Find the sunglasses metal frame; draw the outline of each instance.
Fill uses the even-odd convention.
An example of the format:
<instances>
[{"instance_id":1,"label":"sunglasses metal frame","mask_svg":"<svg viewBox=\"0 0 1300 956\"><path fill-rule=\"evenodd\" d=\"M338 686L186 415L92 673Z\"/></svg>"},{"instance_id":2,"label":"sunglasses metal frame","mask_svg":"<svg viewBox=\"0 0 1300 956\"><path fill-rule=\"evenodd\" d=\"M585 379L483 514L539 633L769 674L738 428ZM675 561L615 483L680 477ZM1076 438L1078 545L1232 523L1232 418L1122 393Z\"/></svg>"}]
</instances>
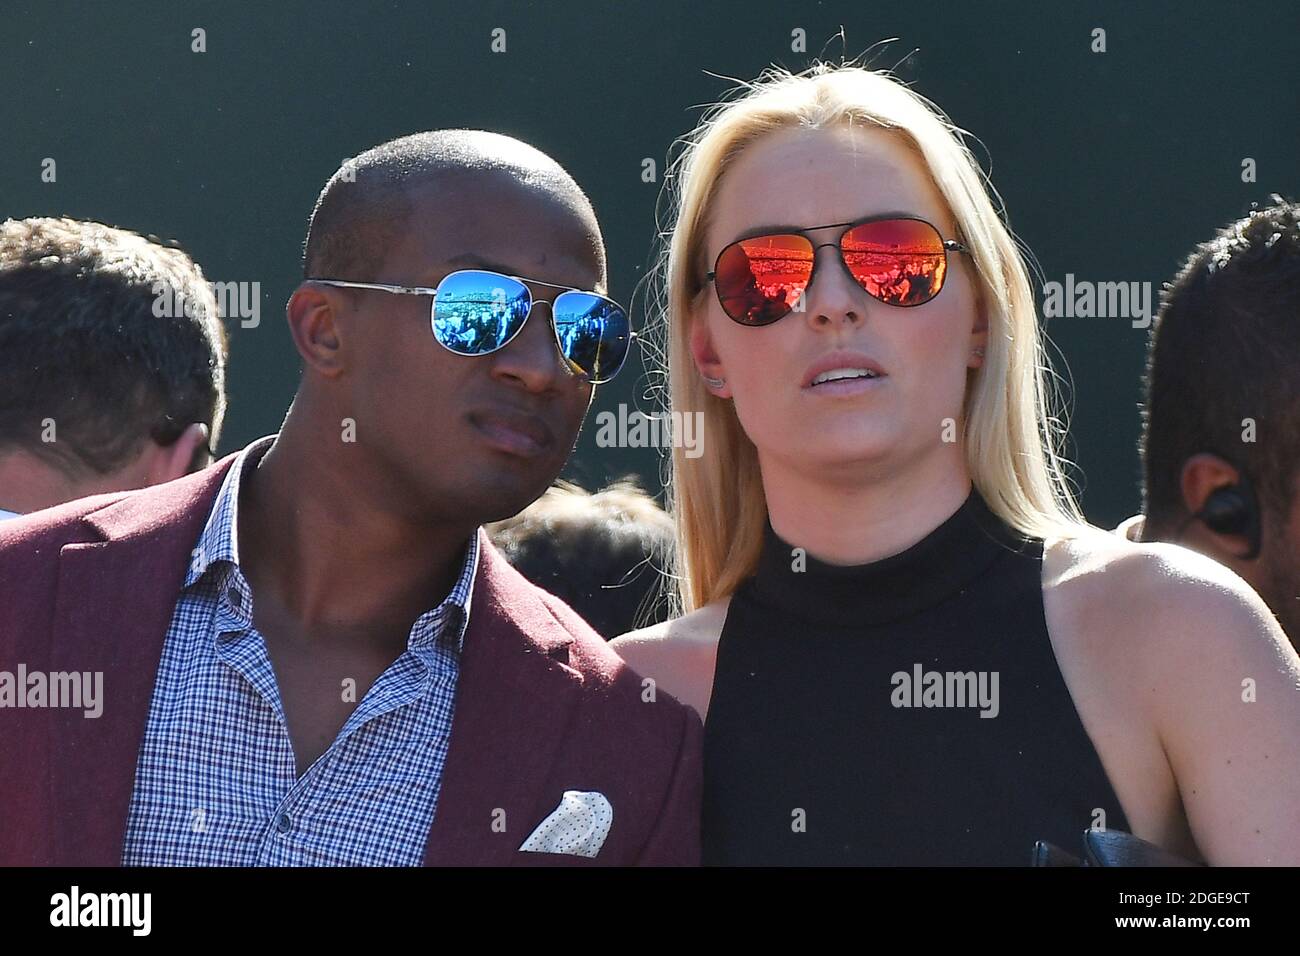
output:
<instances>
[{"instance_id":1,"label":"sunglasses metal frame","mask_svg":"<svg viewBox=\"0 0 1300 956\"><path fill-rule=\"evenodd\" d=\"M814 257L804 292L810 289L817 271L816 254L822 247L831 246L840 250L840 265L852 274L844 260L841 243L845 235L854 228L876 222L907 221L922 223L931 228L940 239L945 255L950 251L970 255L968 247L956 239L945 239L937 226L927 220L917 216L895 215L887 214L867 217L853 221L808 227L792 227L785 231L776 232L767 230L748 236L743 236L725 245L715 258L714 269L705 275L705 283L713 282L715 291L721 306L723 298L716 284L717 268L723 256L733 247L745 241L771 236L800 235L811 243ZM842 228L835 241L818 244L814 243L808 233L832 228ZM723 304L723 313L738 324L748 327L760 327L773 324L793 312L793 307L775 319L761 323L744 322L732 316ZM862 289L866 294L885 305L896 308L911 308L931 302L939 293L924 302L902 305L887 302ZM855 284L862 288L861 283L853 276Z\"/></svg>"},{"instance_id":2,"label":"sunglasses metal frame","mask_svg":"<svg viewBox=\"0 0 1300 956\"><path fill-rule=\"evenodd\" d=\"M503 277L523 284L531 283L567 292L573 292L597 297L615 305L629 320L629 343L628 350L618 368L610 375L596 381L584 372L580 375L591 384L604 384L612 380L624 366L631 351L632 343L638 340L638 333L631 328L631 318L626 309L613 299L598 292L548 282L527 277L506 274L486 269L463 269L450 272L440 280L439 285L456 276L467 273ZM407 295L428 296L436 302L438 287L403 286L390 284L318 278L304 280L342 288L358 288ZM468 354L456 351L445 344L434 334L435 341L449 352L464 357L482 357L504 349L520 334L532 315L538 301L524 284L524 290L529 299L528 310L518 328L501 344L486 351ZM554 305L548 301L552 317L549 323L558 348L571 374L578 375L572 371L573 361L564 355L563 346L554 322ZM431 320L434 313L431 306Z\"/></svg>"}]
</instances>

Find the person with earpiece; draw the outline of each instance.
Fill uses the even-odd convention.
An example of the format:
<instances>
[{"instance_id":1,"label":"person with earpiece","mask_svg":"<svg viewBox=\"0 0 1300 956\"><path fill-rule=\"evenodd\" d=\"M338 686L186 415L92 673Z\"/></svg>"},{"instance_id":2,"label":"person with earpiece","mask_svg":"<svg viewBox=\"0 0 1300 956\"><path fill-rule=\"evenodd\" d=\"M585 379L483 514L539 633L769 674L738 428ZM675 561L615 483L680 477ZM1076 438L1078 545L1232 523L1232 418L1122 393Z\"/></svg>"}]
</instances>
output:
<instances>
[{"instance_id":1,"label":"person with earpiece","mask_svg":"<svg viewBox=\"0 0 1300 956\"><path fill-rule=\"evenodd\" d=\"M1294 646L1300 643L1300 331L1300 206L1273 196L1273 203L1226 227L1191 253L1175 280L1165 289L1149 348L1142 443L1144 513L1126 521L1117 529L1132 540L1177 542L1217 559L1251 585L1269 606Z\"/></svg>"},{"instance_id":2,"label":"person with earpiece","mask_svg":"<svg viewBox=\"0 0 1300 956\"><path fill-rule=\"evenodd\" d=\"M709 866L1054 866L1083 842L1088 859L1237 866L1300 864L1300 748L1300 657L1249 585L1209 558L1171 544L1133 544L1088 523L1062 465L1043 336L1026 259L960 129L932 102L884 71L819 61L798 74L774 67L728 96L687 136L668 188L652 296L667 417L699 410L708 442L696 458L674 446L667 476L675 523L673 619L619 636L610 644L636 672L697 711L704 723L701 858ZM1238 677L1251 677L1252 701L1242 700Z\"/></svg>"}]
</instances>

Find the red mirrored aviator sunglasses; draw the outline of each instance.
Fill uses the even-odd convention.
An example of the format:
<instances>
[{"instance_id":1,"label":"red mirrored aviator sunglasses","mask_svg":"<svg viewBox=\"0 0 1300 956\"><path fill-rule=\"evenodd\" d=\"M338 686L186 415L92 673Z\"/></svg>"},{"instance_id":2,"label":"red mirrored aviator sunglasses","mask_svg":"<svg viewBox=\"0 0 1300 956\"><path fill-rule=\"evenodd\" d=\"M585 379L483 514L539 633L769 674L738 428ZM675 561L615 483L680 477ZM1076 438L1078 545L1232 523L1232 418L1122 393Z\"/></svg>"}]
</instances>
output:
<instances>
[{"instance_id":1,"label":"red mirrored aviator sunglasses","mask_svg":"<svg viewBox=\"0 0 1300 956\"><path fill-rule=\"evenodd\" d=\"M737 323L748 326L770 325L797 309L814 275L816 250L825 245L837 245L846 270L869 295L887 305L909 308L931 301L942 289L947 273L947 251L968 253L967 247L953 239L944 240L936 227L923 219L904 217L885 217L742 238L723 248L705 281L713 281L722 309ZM805 233L843 227L837 243L815 244Z\"/></svg>"}]
</instances>

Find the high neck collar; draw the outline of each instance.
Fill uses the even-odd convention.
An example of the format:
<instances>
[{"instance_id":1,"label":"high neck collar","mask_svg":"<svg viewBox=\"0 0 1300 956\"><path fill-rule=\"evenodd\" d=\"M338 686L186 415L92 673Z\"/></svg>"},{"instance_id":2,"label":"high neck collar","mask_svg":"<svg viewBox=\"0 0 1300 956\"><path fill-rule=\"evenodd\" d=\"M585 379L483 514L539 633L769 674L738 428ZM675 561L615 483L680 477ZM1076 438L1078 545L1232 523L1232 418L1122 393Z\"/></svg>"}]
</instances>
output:
<instances>
[{"instance_id":1,"label":"high neck collar","mask_svg":"<svg viewBox=\"0 0 1300 956\"><path fill-rule=\"evenodd\" d=\"M1026 540L995 516L974 488L960 508L931 532L904 551L866 564L846 566L828 564L805 554L795 555L796 546L779 537L768 520L765 525L764 542L756 573L749 581L750 595L759 602L817 624L868 627L908 618L972 586L1003 551L1022 549Z\"/></svg>"}]
</instances>

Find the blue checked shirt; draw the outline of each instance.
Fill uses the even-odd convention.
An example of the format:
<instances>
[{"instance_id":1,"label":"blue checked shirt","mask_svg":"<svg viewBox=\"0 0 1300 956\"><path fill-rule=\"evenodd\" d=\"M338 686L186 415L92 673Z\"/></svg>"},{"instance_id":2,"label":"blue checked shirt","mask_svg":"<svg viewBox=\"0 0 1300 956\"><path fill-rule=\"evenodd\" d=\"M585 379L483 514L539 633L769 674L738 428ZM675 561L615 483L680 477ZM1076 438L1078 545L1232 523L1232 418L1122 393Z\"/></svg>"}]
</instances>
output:
<instances>
[{"instance_id":1,"label":"blue checked shirt","mask_svg":"<svg viewBox=\"0 0 1300 956\"><path fill-rule=\"evenodd\" d=\"M278 688L263 637L252 624L253 594L239 566L236 517L241 476L270 445L273 435L248 447L228 471L196 548L164 643L138 762L122 857L126 866L420 865L433 819L449 744L460 655L479 556L477 529L468 544L459 579L444 601L415 620L405 651L378 677L328 748L299 779Z\"/></svg>"}]
</instances>

